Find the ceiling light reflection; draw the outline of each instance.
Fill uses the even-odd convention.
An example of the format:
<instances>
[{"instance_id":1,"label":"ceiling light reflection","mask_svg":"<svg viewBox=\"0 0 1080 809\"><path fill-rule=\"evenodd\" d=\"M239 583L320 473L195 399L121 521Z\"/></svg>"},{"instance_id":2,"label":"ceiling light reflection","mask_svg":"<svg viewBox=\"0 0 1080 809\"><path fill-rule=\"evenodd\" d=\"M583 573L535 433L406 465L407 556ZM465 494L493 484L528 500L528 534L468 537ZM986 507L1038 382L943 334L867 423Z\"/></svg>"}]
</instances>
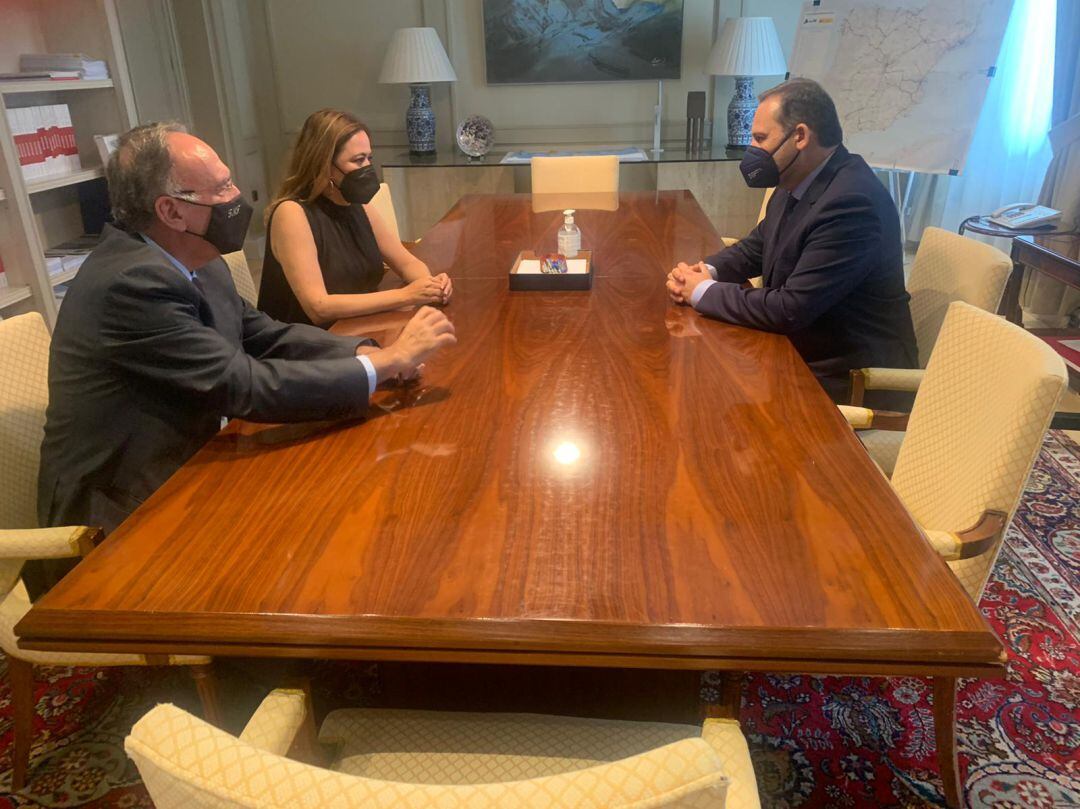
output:
<instances>
[{"instance_id":1,"label":"ceiling light reflection","mask_svg":"<svg viewBox=\"0 0 1080 809\"><path fill-rule=\"evenodd\" d=\"M580 450L576 444L570 441L564 441L557 446L553 451L553 455L556 461L563 465L571 465L577 462L581 456Z\"/></svg>"}]
</instances>

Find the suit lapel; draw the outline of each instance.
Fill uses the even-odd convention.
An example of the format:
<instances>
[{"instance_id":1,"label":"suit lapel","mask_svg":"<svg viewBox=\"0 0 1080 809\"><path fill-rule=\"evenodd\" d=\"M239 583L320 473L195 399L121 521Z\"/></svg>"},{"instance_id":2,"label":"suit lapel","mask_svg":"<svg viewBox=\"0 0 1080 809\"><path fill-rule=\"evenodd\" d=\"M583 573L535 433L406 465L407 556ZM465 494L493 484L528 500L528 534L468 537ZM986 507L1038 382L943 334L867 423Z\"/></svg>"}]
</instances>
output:
<instances>
[{"instance_id":1,"label":"suit lapel","mask_svg":"<svg viewBox=\"0 0 1080 809\"><path fill-rule=\"evenodd\" d=\"M800 229L803 221L846 160L849 154L844 146L840 145L814 180L803 196L780 222L773 236L772 244L763 274L764 286L770 286L776 261L788 243Z\"/></svg>"}]
</instances>

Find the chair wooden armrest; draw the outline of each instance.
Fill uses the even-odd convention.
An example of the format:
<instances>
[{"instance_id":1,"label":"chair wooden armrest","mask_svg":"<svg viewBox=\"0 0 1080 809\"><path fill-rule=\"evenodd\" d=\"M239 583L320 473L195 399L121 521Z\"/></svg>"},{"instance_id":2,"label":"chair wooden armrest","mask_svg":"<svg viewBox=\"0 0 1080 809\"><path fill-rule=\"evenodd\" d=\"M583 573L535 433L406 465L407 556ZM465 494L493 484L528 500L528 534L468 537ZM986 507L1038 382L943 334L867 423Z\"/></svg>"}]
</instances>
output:
<instances>
[{"instance_id":1,"label":"chair wooden armrest","mask_svg":"<svg viewBox=\"0 0 1080 809\"><path fill-rule=\"evenodd\" d=\"M867 408L845 405L838 405L839 410L854 430L874 429L894 431L906 431L909 418L909 414L889 411L874 410Z\"/></svg>"},{"instance_id":2,"label":"chair wooden armrest","mask_svg":"<svg viewBox=\"0 0 1080 809\"><path fill-rule=\"evenodd\" d=\"M865 390L887 390L917 392L925 373L924 369L861 368L851 370L851 398L850 405L855 406L863 406Z\"/></svg>"},{"instance_id":3,"label":"chair wooden armrest","mask_svg":"<svg viewBox=\"0 0 1080 809\"><path fill-rule=\"evenodd\" d=\"M103 537L102 529L83 526L65 526L59 527L32 529L14 529L0 530L0 559L9 559L32 560L67 558L87 555Z\"/></svg>"},{"instance_id":4,"label":"chair wooden armrest","mask_svg":"<svg viewBox=\"0 0 1080 809\"><path fill-rule=\"evenodd\" d=\"M958 532L924 529L926 535L931 544L946 561L955 561L973 558L981 555L993 548L1003 535L1007 526L1005 513L998 511L985 511L971 528Z\"/></svg>"}]
</instances>

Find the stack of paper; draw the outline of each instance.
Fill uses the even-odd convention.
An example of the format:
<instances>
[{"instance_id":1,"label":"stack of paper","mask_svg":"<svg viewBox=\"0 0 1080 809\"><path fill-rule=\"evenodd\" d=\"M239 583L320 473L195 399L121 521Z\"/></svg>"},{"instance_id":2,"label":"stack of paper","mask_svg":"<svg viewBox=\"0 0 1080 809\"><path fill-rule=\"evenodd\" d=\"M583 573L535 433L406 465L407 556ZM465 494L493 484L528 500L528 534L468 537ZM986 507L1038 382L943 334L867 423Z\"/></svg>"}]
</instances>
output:
<instances>
[{"instance_id":1,"label":"stack of paper","mask_svg":"<svg viewBox=\"0 0 1080 809\"><path fill-rule=\"evenodd\" d=\"M104 60L94 59L82 54L61 54L47 53L45 54L21 54L20 59L20 70L27 72L52 71L78 71L81 77L86 80L103 79L109 79L108 66Z\"/></svg>"},{"instance_id":2,"label":"stack of paper","mask_svg":"<svg viewBox=\"0 0 1080 809\"><path fill-rule=\"evenodd\" d=\"M45 250L46 265L49 275L56 275L78 269L101 238L99 235L84 235Z\"/></svg>"}]
</instances>

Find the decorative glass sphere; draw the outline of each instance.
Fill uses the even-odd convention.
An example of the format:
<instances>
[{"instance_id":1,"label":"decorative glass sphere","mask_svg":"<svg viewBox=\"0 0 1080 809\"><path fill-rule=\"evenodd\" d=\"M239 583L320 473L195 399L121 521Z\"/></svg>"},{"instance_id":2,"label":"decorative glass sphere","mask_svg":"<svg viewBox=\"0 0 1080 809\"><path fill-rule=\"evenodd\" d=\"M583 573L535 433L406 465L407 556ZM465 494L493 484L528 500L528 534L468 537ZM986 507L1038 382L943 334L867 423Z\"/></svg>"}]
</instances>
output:
<instances>
[{"instance_id":1,"label":"decorative glass sphere","mask_svg":"<svg viewBox=\"0 0 1080 809\"><path fill-rule=\"evenodd\" d=\"M462 152L471 157L481 157L487 154L492 148L494 144L494 128L492 122L484 116L474 115L466 118L458 125L456 133L456 141Z\"/></svg>"}]
</instances>

